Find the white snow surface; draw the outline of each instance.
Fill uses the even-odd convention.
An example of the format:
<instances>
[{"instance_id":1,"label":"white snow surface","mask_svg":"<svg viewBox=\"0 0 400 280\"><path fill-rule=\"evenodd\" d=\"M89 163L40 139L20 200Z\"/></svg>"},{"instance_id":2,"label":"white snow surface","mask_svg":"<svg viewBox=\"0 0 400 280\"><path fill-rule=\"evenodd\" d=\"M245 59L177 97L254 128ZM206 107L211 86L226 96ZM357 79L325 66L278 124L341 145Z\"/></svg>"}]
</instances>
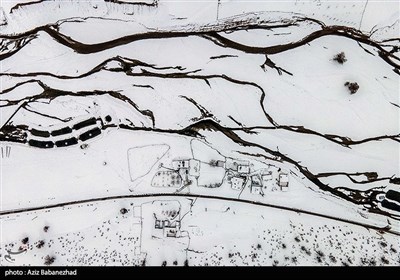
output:
<instances>
[{"instance_id":1,"label":"white snow surface","mask_svg":"<svg viewBox=\"0 0 400 280\"><path fill-rule=\"evenodd\" d=\"M260 1L225 0L221 1L123 0L119 3L95 0L47 1L16 6L30 1L0 0L0 266L43 265L47 257L54 257L54 266L81 265L200 265L279 265L399 265L400 212L385 206L385 200L398 207L399 201L384 197L388 190L399 192L400 152L399 1L336 0ZM150 184L156 173L166 170L158 180L166 185L154 187ZM340 32L315 38L311 37L330 28L339 28ZM53 148L38 148L35 141L51 141ZM357 92L351 95L346 82L359 84ZM347 60L342 65L333 58L343 51ZM81 129L76 124L95 118L95 122ZM287 174L288 182L279 181L281 174ZM176 167L177 159L190 166ZM64 128L68 131L59 135L53 132ZM72 146L58 147L72 139ZM242 182L241 186L233 186L233 182ZM35 135L37 129L46 135Z\"/></svg>"}]
</instances>

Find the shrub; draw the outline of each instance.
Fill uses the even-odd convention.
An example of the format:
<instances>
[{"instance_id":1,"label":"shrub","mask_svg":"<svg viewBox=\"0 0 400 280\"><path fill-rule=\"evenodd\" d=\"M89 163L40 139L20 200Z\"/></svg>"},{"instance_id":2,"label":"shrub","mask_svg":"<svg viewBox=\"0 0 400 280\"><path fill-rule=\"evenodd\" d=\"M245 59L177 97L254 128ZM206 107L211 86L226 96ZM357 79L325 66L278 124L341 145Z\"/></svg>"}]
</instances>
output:
<instances>
[{"instance_id":1,"label":"shrub","mask_svg":"<svg viewBox=\"0 0 400 280\"><path fill-rule=\"evenodd\" d=\"M316 251L316 252L319 257L324 257L325 256L323 252L319 250Z\"/></svg>"},{"instance_id":2,"label":"shrub","mask_svg":"<svg viewBox=\"0 0 400 280\"><path fill-rule=\"evenodd\" d=\"M387 243L382 241L381 242L380 240L379 245L383 248L387 247Z\"/></svg>"},{"instance_id":3,"label":"shrub","mask_svg":"<svg viewBox=\"0 0 400 280\"><path fill-rule=\"evenodd\" d=\"M56 257L47 255L45 258L45 260L44 264L47 265L52 265L50 264L54 263L55 259L55 258Z\"/></svg>"},{"instance_id":4,"label":"shrub","mask_svg":"<svg viewBox=\"0 0 400 280\"><path fill-rule=\"evenodd\" d=\"M301 248L300 249L308 255L310 256L311 254L310 250L308 250L305 246L301 246Z\"/></svg>"},{"instance_id":5,"label":"shrub","mask_svg":"<svg viewBox=\"0 0 400 280\"><path fill-rule=\"evenodd\" d=\"M40 240L36 246L36 247L40 249L41 248L43 247L45 243L44 240Z\"/></svg>"},{"instance_id":6,"label":"shrub","mask_svg":"<svg viewBox=\"0 0 400 280\"><path fill-rule=\"evenodd\" d=\"M381 260L382 263L387 265L388 263L389 265L389 260L388 260L383 256L382 255Z\"/></svg>"},{"instance_id":7,"label":"shrub","mask_svg":"<svg viewBox=\"0 0 400 280\"><path fill-rule=\"evenodd\" d=\"M347 82L343 85L347 86L351 94L353 94L357 92L359 88L359 87L358 83L354 82Z\"/></svg>"},{"instance_id":8,"label":"shrub","mask_svg":"<svg viewBox=\"0 0 400 280\"><path fill-rule=\"evenodd\" d=\"M336 54L333 59L334 60L338 62L340 64L342 64L347 61L346 56L345 58L345 53L343 52L339 52L341 53Z\"/></svg>"}]
</instances>

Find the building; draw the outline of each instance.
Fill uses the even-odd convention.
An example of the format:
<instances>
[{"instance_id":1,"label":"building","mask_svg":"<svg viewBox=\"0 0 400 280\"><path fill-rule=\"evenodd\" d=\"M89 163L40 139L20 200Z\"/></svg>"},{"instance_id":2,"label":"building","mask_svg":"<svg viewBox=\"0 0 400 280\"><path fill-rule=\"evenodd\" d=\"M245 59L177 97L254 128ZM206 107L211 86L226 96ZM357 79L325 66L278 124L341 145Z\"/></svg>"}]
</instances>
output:
<instances>
[{"instance_id":1,"label":"building","mask_svg":"<svg viewBox=\"0 0 400 280\"><path fill-rule=\"evenodd\" d=\"M250 190L252 194L263 195L264 195L263 188L262 186L254 186L252 185Z\"/></svg>"},{"instance_id":2,"label":"building","mask_svg":"<svg viewBox=\"0 0 400 280\"><path fill-rule=\"evenodd\" d=\"M181 169L180 169L177 171L179 174L185 186L185 182L186 184L189 180L189 169L187 168L183 168Z\"/></svg>"},{"instance_id":3,"label":"building","mask_svg":"<svg viewBox=\"0 0 400 280\"><path fill-rule=\"evenodd\" d=\"M239 164L238 167L237 171L242 174L246 174L250 173L250 167L249 165L245 165Z\"/></svg>"},{"instance_id":4,"label":"building","mask_svg":"<svg viewBox=\"0 0 400 280\"><path fill-rule=\"evenodd\" d=\"M156 218L155 223L155 228L158 229L163 229L164 225L163 221L161 220L157 220Z\"/></svg>"},{"instance_id":5,"label":"building","mask_svg":"<svg viewBox=\"0 0 400 280\"><path fill-rule=\"evenodd\" d=\"M249 173L250 171L250 167L249 169L250 162L245 160L239 160L227 157L223 167L228 170L237 171L241 173ZM240 166L240 171L239 169Z\"/></svg>"},{"instance_id":6,"label":"building","mask_svg":"<svg viewBox=\"0 0 400 280\"><path fill-rule=\"evenodd\" d=\"M180 230L175 227L168 227L164 228L164 237L169 237L176 238L180 236Z\"/></svg>"},{"instance_id":7,"label":"building","mask_svg":"<svg viewBox=\"0 0 400 280\"><path fill-rule=\"evenodd\" d=\"M262 186L262 181L261 183L260 176L258 175L252 175L251 178L251 185L254 186Z\"/></svg>"},{"instance_id":8,"label":"building","mask_svg":"<svg viewBox=\"0 0 400 280\"><path fill-rule=\"evenodd\" d=\"M180 237L181 235L180 226L181 228L180 217L180 211L181 211L179 202L173 201L163 201L159 202L153 213L154 221L154 235L160 237Z\"/></svg>"},{"instance_id":9,"label":"building","mask_svg":"<svg viewBox=\"0 0 400 280\"><path fill-rule=\"evenodd\" d=\"M232 177L231 180L231 188L235 190L242 190L244 186L245 182L245 177Z\"/></svg>"},{"instance_id":10,"label":"building","mask_svg":"<svg viewBox=\"0 0 400 280\"><path fill-rule=\"evenodd\" d=\"M281 191L287 191L289 186L289 178L288 174L284 173L280 173L279 175L278 184L281 189Z\"/></svg>"},{"instance_id":11,"label":"building","mask_svg":"<svg viewBox=\"0 0 400 280\"><path fill-rule=\"evenodd\" d=\"M273 181L273 176L272 171L268 171L261 175L261 182L264 189L268 189L267 188Z\"/></svg>"},{"instance_id":12,"label":"building","mask_svg":"<svg viewBox=\"0 0 400 280\"><path fill-rule=\"evenodd\" d=\"M229 163L227 162L225 166L225 168L229 170L236 171L238 170L238 164L235 162L229 162Z\"/></svg>"},{"instance_id":13,"label":"building","mask_svg":"<svg viewBox=\"0 0 400 280\"><path fill-rule=\"evenodd\" d=\"M172 238L180 237L180 225L181 227L180 221L160 220L156 218L154 228L159 230L163 230L163 236L166 237L174 237Z\"/></svg>"},{"instance_id":14,"label":"building","mask_svg":"<svg viewBox=\"0 0 400 280\"><path fill-rule=\"evenodd\" d=\"M191 159L178 159L172 161L172 166L174 170L179 170L184 169L188 170L187 174L191 176L197 177L199 176L200 168L200 162L199 160Z\"/></svg>"},{"instance_id":15,"label":"building","mask_svg":"<svg viewBox=\"0 0 400 280\"><path fill-rule=\"evenodd\" d=\"M251 193L256 194L263 195L263 186L259 175L252 175L251 178L251 182L250 189Z\"/></svg>"},{"instance_id":16,"label":"building","mask_svg":"<svg viewBox=\"0 0 400 280\"><path fill-rule=\"evenodd\" d=\"M177 170L182 169L188 169L189 167L190 159L176 159L178 160L173 160L172 163L173 169Z\"/></svg>"}]
</instances>

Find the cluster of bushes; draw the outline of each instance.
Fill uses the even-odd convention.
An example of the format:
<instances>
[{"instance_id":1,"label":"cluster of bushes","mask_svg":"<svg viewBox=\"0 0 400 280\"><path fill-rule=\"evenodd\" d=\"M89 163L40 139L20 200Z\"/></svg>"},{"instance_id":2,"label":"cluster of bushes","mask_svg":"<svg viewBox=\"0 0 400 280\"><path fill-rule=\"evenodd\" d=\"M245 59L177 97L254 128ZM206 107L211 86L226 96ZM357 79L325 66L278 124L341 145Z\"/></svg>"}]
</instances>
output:
<instances>
[{"instance_id":1,"label":"cluster of bushes","mask_svg":"<svg viewBox=\"0 0 400 280\"><path fill-rule=\"evenodd\" d=\"M358 91L359 87L358 83L356 82L346 82L344 85L348 88L351 94L355 94ZM344 64L347 60L347 59L344 52L341 52L337 54L332 59L340 64Z\"/></svg>"}]
</instances>

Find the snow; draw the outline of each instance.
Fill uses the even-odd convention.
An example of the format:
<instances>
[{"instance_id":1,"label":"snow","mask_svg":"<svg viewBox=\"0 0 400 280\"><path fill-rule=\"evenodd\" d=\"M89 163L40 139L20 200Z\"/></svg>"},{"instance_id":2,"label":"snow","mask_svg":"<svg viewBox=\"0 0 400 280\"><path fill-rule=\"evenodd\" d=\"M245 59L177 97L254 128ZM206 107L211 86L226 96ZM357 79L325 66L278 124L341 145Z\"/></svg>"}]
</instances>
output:
<instances>
[{"instance_id":1,"label":"snow","mask_svg":"<svg viewBox=\"0 0 400 280\"><path fill-rule=\"evenodd\" d=\"M389 234L381 235L358 226L354 226L291 212L236 203L197 199L191 208L189 200L180 198L155 200L143 199L125 199L83 204L78 207L69 206L2 217L2 255L6 248L15 252L24 237L29 237L29 249L26 253L12 256L16 260L13 264L1 258L1 265L19 265L27 263L34 265L43 265L43 258L47 255L54 255L56 259L54 265L140 265L145 258L147 265L159 265L166 260L168 265L173 265L174 260L181 267L187 259L190 266L206 264L213 265L243 265L252 263L256 265L272 265L275 260L281 265L295 264L300 265L339 265L350 260L355 265L360 265L363 260L375 260L377 265L383 265L381 258L383 254L390 264L397 264L399 245L395 236ZM190 246L187 237L162 239L150 238L151 232L155 233L153 213L157 213L160 203L181 207L181 230L190 237ZM129 213L122 215L118 212L121 207L127 208ZM45 242L44 248L35 248L40 239ZM324 254L321 264L317 258L317 250ZM138 217L142 217L144 224L138 223ZM43 226L49 226L48 232L43 231Z\"/></svg>"},{"instance_id":2,"label":"snow","mask_svg":"<svg viewBox=\"0 0 400 280\"><path fill-rule=\"evenodd\" d=\"M205 163L209 163L212 161L225 161L225 157L220 154L219 152L203 142L198 140L192 140L191 143L191 148L193 156L193 158Z\"/></svg>"},{"instance_id":3,"label":"snow","mask_svg":"<svg viewBox=\"0 0 400 280\"><path fill-rule=\"evenodd\" d=\"M168 152L169 148L167 145L161 145L142 146L129 149L128 152L129 171L132 182L143 176L149 173L159 160Z\"/></svg>"},{"instance_id":4,"label":"snow","mask_svg":"<svg viewBox=\"0 0 400 280\"><path fill-rule=\"evenodd\" d=\"M255 130L256 136L247 134L242 132L237 133L244 139L254 141L273 150L279 149L280 152L287 154L297 161L301 161L301 164L308 167L310 171L317 173L332 172L341 172L355 173L362 170L366 172L374 170L383 177L399 176L399 156L400 148L397 142L390 140L382 140L378 142L369 142L347 148L334 143L329 143L320 137L306 134L295 135L291 132L280 130Z\"/></svg>"},{"instance_id":5,"label":"snow","mask_svg":"<svg viewBox=\"0 0 400 280\"><path fill-rule=\"evenodd\" d=\"M385 209L381 204L385 192L398 189L400 153L399 76L395 69L396 57L389 64L381 52L383 48L397 56L398 41L380 42L399 36L398 2L349 1L180 1L158 0L157 6L103 1L45 1L11 10L19 1L1 1L0 34L20 38L22 33L38 30L23 46L18 39L0 39L0 72L1 155L0 162L1 212L0 265L43 265L45 256L56 256L54 266L81 265L386 265L398 265L400 224L397 211ZM50 132L74 125L94 117L97 123L81 129L72 129L67 134L44 137L32 134L32 129ZM326 35L295 47L291 45L323 29L321 25L342 30L346 36ZM76 137L78 143L67 147L35 148L30 141L64 141ZM55 25L54 30L77 42L76 49L46 32L45 25ZM212 39L213 33L253 49L239 50ZM124 36L158 33L160 37L131 41ZM84 141L79 136L97 127L100 135ZM352 95L346 86L345 82L356 82L360 88ZM341 65L333 57L343 51L347 60ZM271 54L256 48L275 47ZM20 247L28 250L13 256ZM22 244L25 237L29 237L29 244Z\"/></svg>"},{"instance_id":6,"label":"snow","mask_svg":"<svg viewBox=\"0 0 400 280\"><path fill-rule=\"evenodd\" d=\"M384 5L378 1L369 1L365 8L365 10L361 24L361 30L369 31L374 30L378 30L386 27L391 25L399 19L399 3L396 1L385 1ZM395 28L393 32L384 35L386 36L393 36L395 37L398 32L398 23L397 26L397 33Z\"/></svg>"},{"instance_id":7,"label":"snow","mask_svg":"<svg viewBox=\"0 0 400 280\"><path fill-rule=\"evenodd\" d=\"M241 30L234 32L222 32L219 34L225 37L236 42L246 45L250 45L260 47L275 45L282 45L301 40L309 34L316 31L320 30L321 28L317 23L311 22L304 23L300 22L297 26L293 26L282 28L271 28L267 30ZM272 26L275 24L269 24Z\"/></svg>"},{"instance_id":8,"label":"snow","mask_svg":"<svg viewBox=\"0 0 400 280\"><path fill-rule=\"evenodd\" d=\"M277 115L277 123L289 123L293 125L301 125L325 133L343 135L356 139L370 137L378 132L382 135L399 134L399 126L398 109L389 102L398 103L398 76L388 68L382 60L363 51L356 43L344 38L327 37L319 39L307 46L286 52L285 56L279 55L270 56L272 60L281 67L293 73L294 77L284 76L280 77L280 86L270 82L273 87L267 89L271 100L266 100L267 109L273 115ZM343 85L347 81L356 81L360 86L360 90L352 96ZM343 50L348 60L345 64L341 65L332 60L333 56ZM313 110L302 110L302 103ZM296 60L297 64L291 64L287 62ZM286 114L277 114L283 110ZM301 82L305 80L310 81L307 83Z\"/></svg>"},{"instance_id":9,"label":"snow","mask_svg":"<svg viewBox=\"0 0 400 280\"><path fill-rule=\"evenodd\" d=\"M27 83L17 87L1 95L1 99L0 100L2 101L6 100L7 101L13 101L17 100L17 101L28 96L32 96L40 94L44 90L39 86L40 85Z\"/></svg>"}]
</instances>

